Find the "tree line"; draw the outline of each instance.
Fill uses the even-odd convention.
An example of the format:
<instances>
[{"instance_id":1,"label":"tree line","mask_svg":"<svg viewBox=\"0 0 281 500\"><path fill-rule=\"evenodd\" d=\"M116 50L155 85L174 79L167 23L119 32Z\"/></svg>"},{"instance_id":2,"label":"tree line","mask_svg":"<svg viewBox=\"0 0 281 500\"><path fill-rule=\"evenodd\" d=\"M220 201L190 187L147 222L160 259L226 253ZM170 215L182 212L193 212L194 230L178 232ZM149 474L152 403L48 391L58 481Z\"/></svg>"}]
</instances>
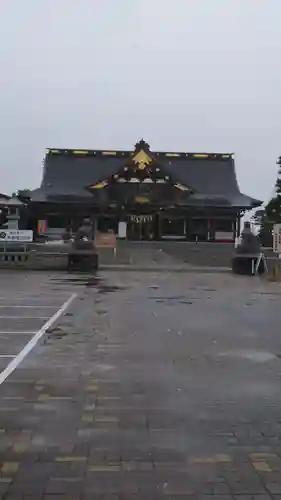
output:
<instances>
[{"instance_id":1,"label":"tree line","mask_svg":"<svg viewBox=\"0 0 281 500\"><path fill-rule=\"evenodd\" d=\"M280 166L278 168L277 179L275 185L274 195L273 196L264 208L258 209L255 213L253 217L253 222L259 226L259 235L262 245L267 246L272 246L272 232L274 224L281 223L281 155L276 163Z\"/></svg>"}]
</instances>

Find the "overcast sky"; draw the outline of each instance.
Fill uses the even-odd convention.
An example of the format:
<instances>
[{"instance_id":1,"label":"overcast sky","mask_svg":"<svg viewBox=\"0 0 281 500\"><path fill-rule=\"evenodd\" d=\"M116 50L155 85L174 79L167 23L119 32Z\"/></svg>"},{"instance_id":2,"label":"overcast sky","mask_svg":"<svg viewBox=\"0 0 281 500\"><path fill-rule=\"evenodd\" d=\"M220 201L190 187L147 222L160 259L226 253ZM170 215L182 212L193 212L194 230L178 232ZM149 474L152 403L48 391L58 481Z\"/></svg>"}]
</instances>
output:
<instances>
[{"instance_id":1,"label":"overcast sky","mask_svg":"<svg viewBox=\"0 0 281 500\"><path fill-rule=\"evenodd\" d=\"M182 151L235 152L237 174L242 191L262 199L269 198L276 176L276 159L281 153L281 30L281 0L2 0L0 11L0 120L1 182L0 191L9 193L19 188L34 188L39 186L42 173L42 161L46 147L129 149L142 137L156 150Z\"/></svg>"}]
</instances>

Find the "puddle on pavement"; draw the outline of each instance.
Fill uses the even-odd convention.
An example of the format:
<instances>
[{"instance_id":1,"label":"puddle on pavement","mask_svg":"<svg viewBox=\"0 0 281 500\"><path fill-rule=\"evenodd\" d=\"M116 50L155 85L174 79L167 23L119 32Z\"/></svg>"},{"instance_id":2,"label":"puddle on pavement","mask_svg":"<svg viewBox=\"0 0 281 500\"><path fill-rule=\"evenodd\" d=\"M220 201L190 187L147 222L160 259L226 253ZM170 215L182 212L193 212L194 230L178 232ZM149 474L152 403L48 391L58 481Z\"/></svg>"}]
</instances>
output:
<instances>
[{"instance_id":1,"label":"puddle on pavement","mask_svg":"<svg viewBox=\"0 0 281 500\"><path fill-rule=\"evenodd\" d=\"M126 290L126 287L116 286L110 286L104 285L99 287L98 286L97 291L100 295L101 294L111 293L122 290ZM93 286L91 285L86 285L89 286Z\"/></svg>"},{"instance_id":2,"label":"puddle on pavement","mask_svg":"<svg viewBox=\"0 0 281 500\"><path fill-rule=\"evenodd\" d=\"M72 277L65 277L61 279L52 280L57 283L63 284L67 283L76 285L85 286L89 288L95 288L99 294L104 294L127 289L128 288L120 285L108 285L103 282L105 281L96 276L92 276L84 275L86 276Z\"/></svg>"},{"instance_id":3,"label":"puddle on pavement","mask_svg":"<svg viewBox=\"0 0 281 500\"><path fill-rule=\"evenodd\" d=\"M277 355L272 353L260 351L252 350L239 350L235 351L231 351L222 353L220 353L221 356L234 357L244 358L244 359L255 362L262 363L273 360L274 359L278 359L281 355Z\"/></svg>"},{"instance_id":4,"label":"puddle on pavement","mask_svg":"<svg viewBox=\"0 0 281 500\"><path fill-rule=\"evenodd\" d=\"M100 316L108 314L107 310L97 309L96 312L96 314Z\"/></svg>"},{"instance_id":5,"label":"puddle on pavement","mask_svg":"<svg viewBox=\"0 0 281 500\"><path fill-rule=\"evenodd\" d=\"M167 305L171 305L182 304L189 305L193 304L193 301L189 300L187 300L185 296L154 296L156 297L150 296L152 297L147 297L151 300L153 300L157 303L162 303Z\"/></svg>"},{"instance_id":6,"label":"puddle on pavement","mask_svg":"<svg viewBox=\"0 0 281 500\"><path fill-rule=\"evenodd\" d=\"M50 328L46 330L46 336L44 339L44 345L48 344L55 340L60 340L67 336L69 333L59 327L53 327L55 328Z\"/></svg>"},{"instance_id":7,"label":"puddle on pavement","mask_svg":"<svg viewBox=\"0 0 281 500\"><path fill-rule=\"evenodd\" d=\"M94 369L95 371L100 372L107 372L113 370L115 367L113 365L103 364L95 364Z\"/></svg>"},{"instance_id":8,"label":"puddle on pavement","mask_svg":"<svg viewBox=\"0 0 281 500\"><path fill-rule=\"evenodd\" d=\"M163 301L168 301L166 300L173 301L178 301L186 298L185 297L185 296L180 295L182 296L150 296L149 298L150 300Z\"/></svg>"}]
</instances>

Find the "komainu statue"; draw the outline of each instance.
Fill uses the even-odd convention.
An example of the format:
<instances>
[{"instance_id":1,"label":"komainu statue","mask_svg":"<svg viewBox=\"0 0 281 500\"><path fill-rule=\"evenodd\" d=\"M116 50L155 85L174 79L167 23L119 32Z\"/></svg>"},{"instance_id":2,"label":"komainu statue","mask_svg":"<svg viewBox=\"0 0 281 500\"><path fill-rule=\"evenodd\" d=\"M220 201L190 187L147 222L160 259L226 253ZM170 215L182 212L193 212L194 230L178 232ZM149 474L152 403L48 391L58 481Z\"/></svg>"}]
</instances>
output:
<instances>
[{"instance_id":1,"label":"komainu statue","mask_svg":"<svg viewBox=\"0 0 281 500\"><path fill-rule=\"evenodd\" d=\"M249 222L245 222L244 228L241 235L240 242L236 248L232 260L232 271L236 274L254 275L255 274L263 274L265 271L264 256L261 260L262 253L261 252L261 247L259 239L251 230L251 226Z\"/></svg>"},{"instance_id":2,"label":"komainu statue","mask_svg":"<svg viewBox=\"0 0 281 500\"><path fill-rule=\"evenodd\" d=\"M95 247L94 240L93 227L90 219L84 219L81 226L78 230L74 240L71 245L71 247L68 256L68 270L85 270L90 271L98 268L98 255Z\"/></svg>"},{"instance_id":3,"label":"komainu statue","mask_svg":"<svg viewBox=\"0 0 281 500\"><path fill-rule=\"evenodd\" d=\"M93 238L94 236L93 231L93 227L90 219L85 218L82 223L82 224L78 230L74 240L74 248L82 248L87 249L94 248L94 243Z\"/></svg>"},{"instance_id":4,"label":"komainu statue","mask_svg":"<svg viewBox=\"0 0 281 500\"><path fill-rule=\"evenodd\" d=\"M236 249L236 253L239 254L259 254L260 252L260 242L258 236L254 235L251 229L251 226L249 222L245 222L243 232L242 230L241 237L241 241L238 245Z\"/></svg>"}]
</instances>

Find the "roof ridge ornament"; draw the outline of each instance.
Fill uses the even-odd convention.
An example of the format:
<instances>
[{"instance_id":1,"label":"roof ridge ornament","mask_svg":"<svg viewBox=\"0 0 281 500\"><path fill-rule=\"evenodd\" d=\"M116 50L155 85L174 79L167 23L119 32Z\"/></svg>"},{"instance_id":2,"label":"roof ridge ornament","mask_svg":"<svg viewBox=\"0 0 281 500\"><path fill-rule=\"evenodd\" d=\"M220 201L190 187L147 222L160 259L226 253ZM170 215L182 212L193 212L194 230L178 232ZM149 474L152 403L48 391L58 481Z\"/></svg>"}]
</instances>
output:
<instances>
[{"instance_id":1,"label":"roof ridge ornament","mask_svg":"<svg viewBox=\"0 0 281 500\"><path fill-rule=\"evenodd\" d=\"M135 164L139 170L144 170L148 165L152 163L152 159L150 151L150 147L148 143L146 143L142 138L135 146L135 151L134 151L132 160Z\"/></svg>"},{"instance_id":2,"label":"roof ridge ornament","mask_svg":"<svg viewBox=\"0 0 281 500\"><path fill-rule=\"evenodd\" d=\"M142 150L149 154L150 150L150 145L142 139L137 143L135 145L135 153L136 153Z\"/></svg>"},{"instance_id":3,"label":"roof ridge ornament","mask_svg":"<svg viewBox=\"0 0 281 500\"><path fill-rule=\"evenodd\" d=\"M132 159L133 163L136 165L139 170L144 170L148 165L152 163L152 159L144 150L140 150L140 151L136 153Z\"/></svg>"}]
</instances>

